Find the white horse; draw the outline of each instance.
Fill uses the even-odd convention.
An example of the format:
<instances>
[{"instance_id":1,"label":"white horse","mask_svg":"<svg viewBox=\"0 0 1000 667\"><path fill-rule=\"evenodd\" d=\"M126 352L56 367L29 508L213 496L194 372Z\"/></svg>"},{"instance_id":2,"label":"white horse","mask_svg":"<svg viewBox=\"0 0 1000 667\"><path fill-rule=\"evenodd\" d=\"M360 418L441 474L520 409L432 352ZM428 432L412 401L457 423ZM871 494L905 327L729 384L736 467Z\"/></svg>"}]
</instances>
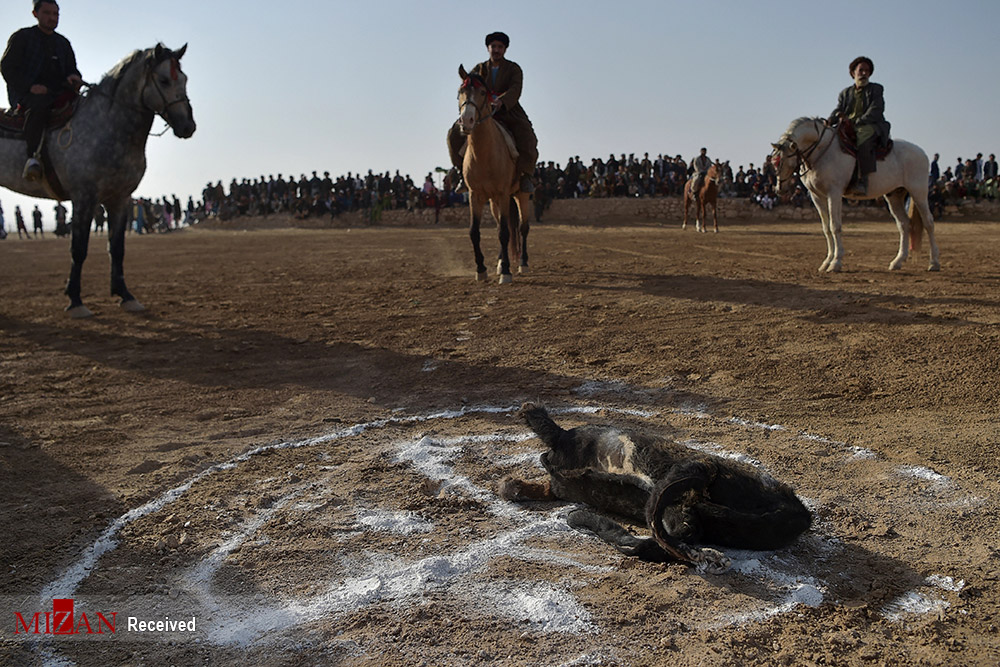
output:
<instances>
[{"instance_id":1,"label":"white horse","mask_svg":"<svg viewBox=\"0 0 1000 667\"><path fill-rule=\"evenodd\" d=\"M892 150L869 177L867 196L858 196L846 193L855 167L855 159L840 149L836 130L827 126L823 119L803 117L793 121L774 147L773 157L778 169L778 192L785 193L794 186L794 175L798 173L809 192L820 217L829 252L818 270L830 272L841 271L844 250L841 235L842 217L842 198L869 199L884 197L897 224L900 236L899 252L889 265L890 270L900 269L910 250L919 250L922 232L926 230L930 248L929 272L940 270L938 247L935 240L933 219L928 204L928 184L929 162L925 152L915 144L894 138ZM907 192L911 198L910 215L906 210L905 201Z\"/></svg>"}]
</instances>

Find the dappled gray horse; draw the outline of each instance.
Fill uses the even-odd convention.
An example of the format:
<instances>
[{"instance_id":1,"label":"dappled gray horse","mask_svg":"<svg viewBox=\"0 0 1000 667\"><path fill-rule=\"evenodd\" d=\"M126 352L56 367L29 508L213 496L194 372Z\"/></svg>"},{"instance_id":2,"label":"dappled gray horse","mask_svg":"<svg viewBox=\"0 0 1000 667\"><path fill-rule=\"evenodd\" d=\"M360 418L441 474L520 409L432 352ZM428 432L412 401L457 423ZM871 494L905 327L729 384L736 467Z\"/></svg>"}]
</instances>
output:
<instances>
[{"instance_id":1,"label":"dappled gray horse","mask_svg":"<svg viewBox=\"0 0 1000 667\"><path fill-rule=\"evenodd\" d=\"M62 127L48 131L44 139L46 176L42 181L30 182L22 178L25 149L23 138L9 133L0 134L0 185L29 196L72 201L72 267L65 291L70 300L67 310L72 317L86 317L92 314L81 302L81 270L87 254L91 222L98 204L103 204L108 213L111 266L111 293L121 298L121 307L129 311L140 311L144 308L127 289L123 273L124 237L130 217L131 195L140 183L146 168L145 147L155 116L160 115L180 138L192 137L196 127L186 89L187 76L181 71L179 62L186 50L186 45L176 52L159 44L152 48L132 53L111 69L97 86L90 86L70 121Z\"/></svg>"}]
</instances>

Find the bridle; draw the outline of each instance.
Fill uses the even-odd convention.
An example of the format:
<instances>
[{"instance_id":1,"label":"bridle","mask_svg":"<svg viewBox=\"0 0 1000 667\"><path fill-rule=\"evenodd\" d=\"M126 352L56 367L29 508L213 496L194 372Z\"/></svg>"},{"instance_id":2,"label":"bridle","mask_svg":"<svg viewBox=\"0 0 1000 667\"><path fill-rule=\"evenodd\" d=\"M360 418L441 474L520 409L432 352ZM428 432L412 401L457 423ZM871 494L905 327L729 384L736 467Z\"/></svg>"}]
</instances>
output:
<instances>
[{"instance_id":1,"label":"bridle","mask_svg":"<svg viewBox=\"0 0 1000 667\"><path fill-rule=\"evenodd\" d=\"M475 110L475 121L471 129L473 129L486 120L493 118L497 109L494 103L498 98L496 94L487 90L484 104L488 102L490 109L489 113L484 115L482 105L476 103L470 96L459 106L460 118L464 113L466 107L471 105ZM464 80L459 92L466 89L472 89L485 88L485 84L477 78L470 76Z\"/></svg>"},{"instance_id":2,"label":"bridle","mask_svg":"<svg viewBox=\"0 0 1000 667\"><path fill-rule=\"evenodd\" d=\"M108 98L112 105L116 103L128 109L142 113L148 112L161 117L169 126L159 133L151 133L151 136L161 136L172 126L166 115L168 109L174 105L186 103L190 106L190 99L186 94L172 101L168 101L166 94L155 76L155 70L168 58L164 58L151 65L147 65L143 84L140 90L144 91L150 83L159 96L164 107L159 111L149 106L145 101L145 95L140 93L140 106L120 100L115 96L104 91L98 86L84 81L83 86L89 94L94 93ZM171 76L175 81L181 71L178 59L168 55L171 66Z\"/></svg>"},{"instance_id":3,"label":"bridle","mask_svg":"<svg viewBox=\"0 0 1000 667\"><path fill-rule=\"evenodd\" d=\"M186 94L172 101L168 101L162 87L159 83L154 73L156 69L161 63L156 63L147 70L146 77L147 83L151 82L164 105L162 110L158 112L143 103L146 109L155 113L163 117L165 121L169 122L164 115L171 106L180 103L188 103L190 106L190 100ZM170 56L171 78L176 81L181 70L178 59Z\"/></svg>"},{"instance_id":4,"label":"bridle","mask_svg":"<svg viewBox=\"0 0 1000 667\"><path fill-rule=\"evenodd\" d=\"M810 147L803 151L798 146L794 141L783 143L777 147L776 152L780 151L778 158L780 163L793 156L797 161L793 173L797 173L801 177L813 169L813 165L822 157L829 148L832 143L826 145L822 151L810 162L812 155L820 145L825 135L829 128L825 123L821 123L816 119L812 119L815 128L819 128L819 137ZM789 149L793 152L786 154L784 151Z\"/></svg>"}]
</instances>

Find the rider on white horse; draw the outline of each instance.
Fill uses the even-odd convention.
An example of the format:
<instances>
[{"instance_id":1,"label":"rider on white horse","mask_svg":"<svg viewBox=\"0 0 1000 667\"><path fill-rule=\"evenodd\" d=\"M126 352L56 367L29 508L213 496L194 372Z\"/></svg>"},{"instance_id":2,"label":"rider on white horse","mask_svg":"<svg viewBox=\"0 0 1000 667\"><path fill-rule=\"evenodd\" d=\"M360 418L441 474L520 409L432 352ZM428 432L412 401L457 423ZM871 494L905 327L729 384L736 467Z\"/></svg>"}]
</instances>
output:
<instances>
[{"instance_id":1,"label":"rider on white horse","mask_svg":"<svg viewBox=\"0 0 1000 667\"><path fill-rule=\"evenodd\" d=\"M850 72L855 83L842 91L839 96L837 106L826 122L833 127L843 119L847 119L853 124L856 134L856 141L858 177L853 190L849 194L867 196L868 175L876 170L876 151L879 146L885 146L889 139L890 124L884 119L884 90L882 86L869 80L874 68L872 60L861 55L850 63Z\"/></svg>"}]
</instances>

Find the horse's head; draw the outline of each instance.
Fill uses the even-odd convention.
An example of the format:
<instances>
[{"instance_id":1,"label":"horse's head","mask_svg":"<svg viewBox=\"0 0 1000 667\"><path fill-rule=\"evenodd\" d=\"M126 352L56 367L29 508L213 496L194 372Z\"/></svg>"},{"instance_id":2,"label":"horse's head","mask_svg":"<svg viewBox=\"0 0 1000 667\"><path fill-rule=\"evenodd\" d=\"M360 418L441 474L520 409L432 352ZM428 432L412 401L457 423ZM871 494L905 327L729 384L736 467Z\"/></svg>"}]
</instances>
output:
<instances>
[{"instance_id":1,"label":"horse's head","mask_svg":"<svg viewBox=\"0 0 1000 667\"><path fill-rule=\"evenodd\" d=\"M773 151L771 156L777 175L777 190L780 195L788 194L795 186L795 177L799 172L821 136L821 122L814 118L802 117L792 121L777 143L772 143Z\"/></svg>"},{"instance_id":2,"label":"horse's head","mask_svg":"<svg viewBox=\"0 0 1000 667\"><path fill-rule=\"evenodd\" d=\"M795 141L782 136L781 143L772 143L773 149L771 156L777 175L777 191L779 195L784 195L789 193L795 185L795 179L801 164L801 154Z\"/></svg>"},{"instance_id":3,"label":"horse's head","mask_svg":"<svg viewBox=\"0 0 1000 667\"><path fill-rule=\"evenodd\" d=\"M469 134L478 123L487 118L492 117L495 107L502 97L494 94L489 90L485 82L480 76L466 72L464 66L460 65L458 72L462 81L458 94L460 128L464 134Z\"/></svg>"},{"instance_id":4,"label":"horse's head","mask_svg":"<svg viewBox=\"0 0 1000 667\"><path fill-rule=\"evenodd\" d=\"M187 77L181 69L179 61L186 51L187 45L175 52L159 44L148 52L145 61L146 75L141 97L144 106L162 117L173 130L175 135L180 138L187 138L193 135L196 128L191 105L186 92Z\"/></svg>"}]
</instances>

